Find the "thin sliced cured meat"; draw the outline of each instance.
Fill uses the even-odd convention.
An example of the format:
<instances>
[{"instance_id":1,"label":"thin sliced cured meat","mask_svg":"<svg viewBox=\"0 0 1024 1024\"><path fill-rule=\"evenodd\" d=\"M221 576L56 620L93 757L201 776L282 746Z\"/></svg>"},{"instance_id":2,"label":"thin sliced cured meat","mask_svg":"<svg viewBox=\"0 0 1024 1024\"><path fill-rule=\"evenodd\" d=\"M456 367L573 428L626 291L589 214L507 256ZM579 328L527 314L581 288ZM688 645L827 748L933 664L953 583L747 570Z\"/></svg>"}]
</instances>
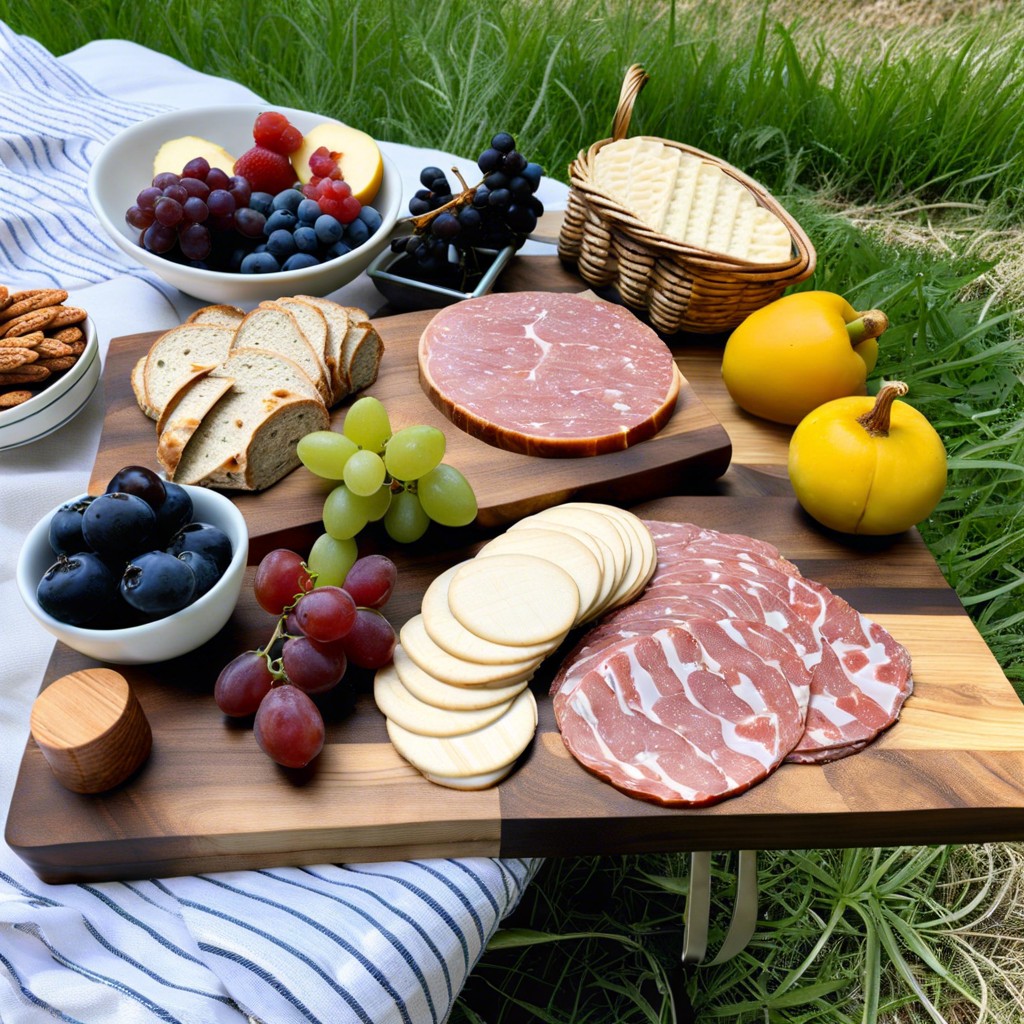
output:
<instances>
[{"instance_id":1,"label":"thin sliced cured meat","mask_svg":"<svg viewBox=\"0 0 1024 1024\"><path fill-rule=\"evenodd\" d=\"M630 795L673 806L705 806L742 792L774 771L802 735L810 677L786 638L760 623L696 619L616 644L586 675L562 705L556 705L556 716L565 747L588 769Z\"/></svg>"},{"instance_id":2,"label":"thin sliced cured meat","mask_svg":"<svg viewBox=\"0 0 1024 1024\"><path fill-rule=\"evenodd\" d=\"M650 583L637 601L606 616L583 636L561 666L552 683L556 719L561 716L583 682L596 686L590 675L624 643L634 644L641 638L701 618L721 621L738 619L765 623L785 638L810 674L810 692L804 730L785 759L795 763L826 763L858 752L896 721L913 685L909 653L879 624L872 621L820 583L808 579L770 543L754 538L711 530L694 524L644 521L657 545L658 563Z\"/></svg>"},{"instance_id":3,"label":"thin sliced cured meat","mask_svg":"<svg viewBox=\"0 0 1024 1024\"><path fill-rule=\"evenodd\" d=\"M620 450L654 436L674 414L681 379L671 352L658 335L624 307L567 293L519 292L492 294L454 304L437 313L421 335L418 357L421 386L432 402L460 428L494 446L524 454L548 457L580 457Z\"/></svg>"}]
</instances>

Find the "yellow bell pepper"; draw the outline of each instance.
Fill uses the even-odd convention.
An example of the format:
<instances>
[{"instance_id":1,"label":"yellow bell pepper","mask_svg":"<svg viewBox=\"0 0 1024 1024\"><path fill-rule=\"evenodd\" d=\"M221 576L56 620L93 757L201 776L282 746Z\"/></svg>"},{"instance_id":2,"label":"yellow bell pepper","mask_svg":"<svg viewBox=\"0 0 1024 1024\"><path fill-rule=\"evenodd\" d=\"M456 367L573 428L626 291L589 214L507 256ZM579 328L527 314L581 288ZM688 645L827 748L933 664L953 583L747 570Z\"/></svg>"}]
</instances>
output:
<instances>
[{"instance_id":1,"label":"yellow bell pepper","mask_svg":"<svg viewBox=\"0 0 1024 1024\"><path fill-rule=\"evenodd\" d=\"M877 339L888 326L888 319L879 309L859 313L842 297L831 292L809 291L790 294L751 313L730 335L723 354L722 377L731 396L742 409L759 417L786 424L796 424L815 407L838 397L866 394L866 376L873 370L878 354Z\"/></svg>"},{"instance_id":2,"label":"yellow bell pepper","mask_svg":"<svg viewBox=\"0 0 1024 1024\"><path fill-rule=\"evenodd\" d=\"M855 396L833 400L814 409L799 423L789 443L788 472L799 503L813 518L831 529L850 534L885 535L903 531L929 516L941 498L947 482L947 459L942 441L927 419L916 408L895 399L909 390L904 382L884 382L876 399Z\"/></svg>"}]
</instances>

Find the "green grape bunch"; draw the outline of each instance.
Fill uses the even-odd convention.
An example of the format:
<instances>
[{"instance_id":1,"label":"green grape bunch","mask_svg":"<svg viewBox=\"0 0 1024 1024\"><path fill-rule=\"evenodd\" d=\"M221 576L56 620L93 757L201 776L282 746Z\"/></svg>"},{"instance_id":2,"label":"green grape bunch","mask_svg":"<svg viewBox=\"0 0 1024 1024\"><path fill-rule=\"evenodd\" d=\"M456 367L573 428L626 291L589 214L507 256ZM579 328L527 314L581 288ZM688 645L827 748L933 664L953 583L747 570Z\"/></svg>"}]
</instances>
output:
<instances>
[{"instance_id":1,"label":"green grape bunch","mask_svg":"<svg viewBox=\"0 0 1024 1024\"><path fill-rule=\"evenodd\" d=\"M299 440L296 451L303 465L318 477L338 482L325 499L323 510L324 535L313 545L339 572L348 560L355 557L355 538L370 522L383 521L385 531L396 543L412 543L423 536L432 521L449 528L469 525L477 516L477 501L472 488L461 472L442 461L446 450L445 434L439 428L419 423L393 431L384 403L372 396L363 396L352 405L345 417L341 433L332 430L314 431Z\"/></svg>"}]
</instances>

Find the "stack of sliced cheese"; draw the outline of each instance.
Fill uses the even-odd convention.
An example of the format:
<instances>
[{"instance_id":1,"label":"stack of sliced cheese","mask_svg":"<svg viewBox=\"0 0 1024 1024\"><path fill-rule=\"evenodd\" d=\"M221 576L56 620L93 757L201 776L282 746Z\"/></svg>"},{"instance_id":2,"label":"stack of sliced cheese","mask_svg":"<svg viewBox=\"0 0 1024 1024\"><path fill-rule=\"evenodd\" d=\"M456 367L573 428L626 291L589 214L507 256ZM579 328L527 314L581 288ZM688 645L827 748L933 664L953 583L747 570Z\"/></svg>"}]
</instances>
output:
<instances>
[{"instance_id":1,"label":"stack of sliced cheese","mask_svg":"<svg viewBox=\"0 0 1024 1024\"><path fill-rule=\"evenodd\" d=\"M305 433L328 428L330 406L375 382L383 351L382 341L364 311L314 296L295 296L264 303L247 313L231 305L207 306L195 312L186 322L162 334L132 370L132 387L141 409L157 422L157 457L169 479L182 483L243 490L263 490L299 465L294 446Z\"/></svg>"},{"instance_id":2,"label":"stack of sliced cheese","mask_svg":"<svg viewBox=\"0 0 1024 1024\"><path fill-rule=\"evenodd\" d=\"M608 505L569 502L527 517L482 547L475 555L440 574L425 591L420 612L402 627L393 662L377 672L373 689L377 706L386 717L389 736L396 750L432 782L458 789L484 789L505 777L533 738L537 723L536 701L527 685L545 658L558 648L572 629L638 597L654 572L658 553L648 529L635 515Z\"/></svg>"},{"instance_id":3,"label":"stack of sliced cheese","mask_svg":"<svg viewBox=\"0 0 1024 1024\"><path fill-rule=\"evenodd\" d=\"M792 238L785 224L771 211L759 205L751 190L714 163L656 139L636 136L611 142L599 148L594 158L594 183L600 190L631 212L638 220L667 237L695 248L750 262L771 264L788 261L792 254Z\"/></svg>"}]
</instances>

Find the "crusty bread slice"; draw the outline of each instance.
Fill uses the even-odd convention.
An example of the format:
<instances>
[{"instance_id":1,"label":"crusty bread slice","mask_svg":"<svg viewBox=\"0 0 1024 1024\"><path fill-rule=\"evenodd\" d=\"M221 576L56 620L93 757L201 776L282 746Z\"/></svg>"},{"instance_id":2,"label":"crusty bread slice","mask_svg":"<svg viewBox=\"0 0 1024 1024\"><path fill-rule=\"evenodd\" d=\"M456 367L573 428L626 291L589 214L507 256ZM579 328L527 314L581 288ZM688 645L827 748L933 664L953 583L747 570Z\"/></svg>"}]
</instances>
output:
<instances>
[{"instance_id":1,"label":"crusty bread slice","mask_svg":"<svg viewBox=\"0 0 1024 1024\"><path fill-rule=\"evenodd\" d=\"M262 301L261 306L280 306L293 314L307 340L326 366L331 395L327 405L332 405L341 398L335 386L336 374L333 357L329 349L328 340L329 333L326 319L322 311L315 305L293 297L281 297L273 303Z\"/></svg>"},{"instance_id":2,"label":"crusty bread slice","mask_svg":"<svg viewBox=\"0 0 1024 1024\"><path fill-rule=\"evenodd\" d=\"M176 482L229 489L256 491L266 489L300 464L295 446L306 433L329 428L329 415L322 401L280 389L270 392L256 390L244 391L237 388L230 389L203 418L185 448L178 462L174 478Z\"/></svg>"},{"instance_id":3,"label":"crusty bread slice","mask_svg":"<svg viewBox=\"0 0 1024 1024\"><path fill-rule=\"evenodd\" d=\"M146 405L159 417L167 401L175 392L183 381L189 379L200 367L217 365L226 357L235 335L235 330L221 325L184 323L163 333L149 350L143 372Z\"/></svg>"},{"instance_id":4,"label":"crusty bread slice","mask_svg":"<svg viewBox=\"0 0 1024 1024\"><path fill-rule=\"evenodd\" d=\"M319 296L297 295L294 300L307 303L319 309L325 318L327 326L327 360L333 376L333 386L336 402L345 397L351 389L347 368L344 359L344 343L349 327L349 321L346 308L331 300Z\"/></svg>"},{"instance_id":5,"label":"crusty bread slice","mask_svg":"<svg viewBox=\"0 0 1024 1024\"><path fill-rule=\"evenodd\" d=\"M335 318L338 310L342 311L347 322L341 347L341 365L347 378L348 394L364 389L376 380L384 349L383 342L365 311L357 307L343 306L331 300L305 295L295 297L317 305L323 310L333 309Z\"/></svg>"},{"instance_id":6,"label":"crusty bread slice","mask_svg":"<svg viewBox=\"0 0 1024 1024\"><path fill-rule=\"evenodd\" d=\"M235 380L225 375L213 376L211 368L203 368L185 381L168 401L157 423L158 444L157 449L157 459L169 478L173 480L182 452L204 418L225 393L232 388Z\"/></svg>"},{"instance_id":7,"label":"crusty bread slice","mask_svg":"<svg viewBox=\"0 0 1024 1024\"><path fill-rule=\"evenodd\" d=\"M227 304L217 304L203 307L195 311L187 318L186 323L197 323L218 325L236 328L245 315L245 311L235 306Z\"/></svg>"},{"instance_id":8,"label":"crusty bread slice","mask_svg":"<svg viewBox=\"0 0 1024 1024\"><path fill-rule=\"evenodd\" d=\"M230 348L254 347L269 350L285 356L297 364L314 383L325 405L331 404L330 375L322 356L318 355L307 339L294 315L282 307L273 305L259 306L247 314L234 333Z\"/></svg>"},{"instance_id":9,"label":"crusty bread slice","mask_svg":"<svg viewBox=\"0 0 1024 1024\"><path fill-rule=\"evenodd\" d=\"M212 376L226 376L235 379L240 387L252 390L265 387L270 390L282 389L322 401L319 390L297 363L283 355L266 349L243 347L232 349L222 364L212 370Z\"/></svg>"},{"instance_id":10,"label":"crusty bread slice","mask_svg":"<svg viewBox=\"0 0 1024 1024\"><path fill-rule=\"evenodd\" d=\"M345 341L343 357L348 371L351 392L357 392L371 385L376 380L384 350L383 343L377 331L372 324L367 322L350 323Z\"/></svg>"},{"instance_id":11,"label":"crusty bread slice","mask_svg":"<svg viewBox=\"0 0 1024 1024\"><path fill-rule=\"evenodd\" d=\"M137 403L146 416L152 419L158 419L158 413L150 407L146 399L144 376L147 356L143 355L135 363L131 372L130 381Z\"/></svg>"}]
</instances>

